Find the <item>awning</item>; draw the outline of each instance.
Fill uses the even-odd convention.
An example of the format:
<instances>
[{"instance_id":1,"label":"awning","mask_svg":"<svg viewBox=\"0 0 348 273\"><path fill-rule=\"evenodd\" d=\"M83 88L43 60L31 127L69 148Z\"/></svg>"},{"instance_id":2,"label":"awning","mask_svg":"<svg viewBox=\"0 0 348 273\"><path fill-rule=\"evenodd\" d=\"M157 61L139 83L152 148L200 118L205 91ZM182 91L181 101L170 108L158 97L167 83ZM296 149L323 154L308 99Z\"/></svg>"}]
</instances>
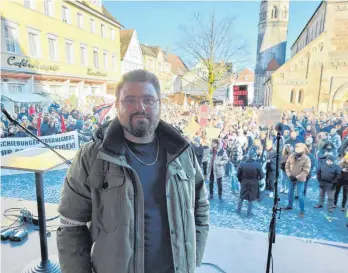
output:
<instances>
[{"instance_id":1,"label":"awning","mask_svg":"<svg viewBox=\"0 0 348 273\"><path fill-rule=\"evenodd\" d=\"M6 100L7 99L11 101L25 103L44 102L51 102L51 100L50 99L35 93L15 92L11 92L9 93L2 93L1 96L1 101L6 101ZM5 99L4 100L4 97L7 98Z\"/></svg>"}]
</instances>

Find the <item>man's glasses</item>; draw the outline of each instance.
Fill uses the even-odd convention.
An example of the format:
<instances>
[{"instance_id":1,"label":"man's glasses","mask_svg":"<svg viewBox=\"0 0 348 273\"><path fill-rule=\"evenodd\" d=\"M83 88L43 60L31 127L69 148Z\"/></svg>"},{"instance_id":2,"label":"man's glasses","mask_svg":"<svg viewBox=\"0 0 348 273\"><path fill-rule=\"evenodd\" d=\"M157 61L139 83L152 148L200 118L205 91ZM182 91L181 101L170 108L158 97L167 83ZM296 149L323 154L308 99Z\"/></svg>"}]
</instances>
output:
<instances>
[{"instance_id":1,"label":"man's glasses","mask_svg":"<svg viewBox=\"0 0 348 273\"><path fill-rule=\"evenodd\" d=\"M141 97L139 98L141 102L141 103L144 108L153 109L157 107L157 102L160 100L153 97ZM126 106L129 107L136 107L138 104L138 99L137 97L133 97L131 98L127 98L123 100L118 100L121 102Z\"/></svg>"}]
</instances>

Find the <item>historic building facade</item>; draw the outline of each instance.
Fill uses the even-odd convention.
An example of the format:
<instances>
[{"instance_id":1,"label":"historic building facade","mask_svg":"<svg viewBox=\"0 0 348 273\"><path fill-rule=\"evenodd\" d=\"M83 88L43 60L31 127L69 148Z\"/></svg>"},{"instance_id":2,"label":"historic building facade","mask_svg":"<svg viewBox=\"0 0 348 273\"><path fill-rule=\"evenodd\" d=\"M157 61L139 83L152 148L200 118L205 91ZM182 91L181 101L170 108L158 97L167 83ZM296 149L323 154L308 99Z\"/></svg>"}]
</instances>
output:
<instances>
[{"instance_id":1,"label":"historic building facade","mask_svg":"<svg viewBox=\"0 0 348 273\"><path fill-rule=\"evenodd\" d=\"M46 0L42 1L24 0L16 1L2 1L0 8L1 12L1 34L1 93L11 99L11 94L24 92L48 94L54 99L66 99L73 95L81 99L86 96L92 97L109 93L113 95L121 74L120 59L120 30L122 26L102 5L100 0L82 1L56 1Z\"/></svg>"},{"instance_id":2,"label":"historic building facade","mask_svg":"<svg viewBox=\"0 0 348 273\"><path fill-rule=\"evenodd\" d=\"M259 104L263 104L264 98L263 87L267 77L267 68L272 61L277 63L280 66L285 63L286 49L287 35L289 15L289 0L272 0L268 1L261 1L258 30L257 55L255 71L255 81L254 88L255 92L254 99L254 103Z\"/></svg>"},{"instance_id":3,"label":"historic building facade","mask_svg":"<svg viewBox=\"0 0 348 273\"><path fill-rule=\"evenodd\" d=\"M152 46L141 44L142 53L144 57L144 68L149 71L155 74L158 78L160 82L161 88L162 93L173 93L173 75L171 69L171 65L168 61L167 55L165 51L163 51L160 47L156 46Z\"/></svg>"},{"instance_id":4,"label":"historic building facade","mask_svg":"<svg viewBox=\"0 0 348 273\"><path fill-rule=\"evenodd\" d=\"M287 109L294 109L298 110L311 108L326 111L333 111L348 107L348 1L323 1L318 7L291 48L292 55L291 59L270 76L265 85L265 104Z\"/></svg>"},{"instance_id":5,"label":"historic building facade","mask_svg":"<svg viewBox=\"0 0 348 273\"><path fill-rule=\"evenodd\" d=\"M144 69L144 60L142 52L136 31L132 29L133 30L121 30L120 32L121 50L121 68L122 74L126 73L133 70L140 69Z\"/></svg>"}]
</instances>

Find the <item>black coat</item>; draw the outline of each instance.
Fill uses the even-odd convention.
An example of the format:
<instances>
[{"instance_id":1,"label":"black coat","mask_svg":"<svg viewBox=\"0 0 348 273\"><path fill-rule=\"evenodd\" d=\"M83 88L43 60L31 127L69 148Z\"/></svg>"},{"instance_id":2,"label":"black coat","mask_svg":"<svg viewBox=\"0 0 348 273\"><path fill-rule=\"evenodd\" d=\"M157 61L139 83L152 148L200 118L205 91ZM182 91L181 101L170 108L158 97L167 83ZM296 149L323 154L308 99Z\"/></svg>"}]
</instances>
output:
<instances>
[{"instance_id":1,"label":"black coat","mask_svg":"<svg viewBox=\"0 0 348 273\"><path fill-rule=\"evenodd\" d=\"M271 161L268 163L267 164L267 174L266 179L269 181L274 181L276 178L276 151L273 151L273 150L269 152L268 155L267 159ZM279 155L279 163L281 159L281 155ZM279 165L280 167L280 162Z\"/></svg>"},{"instance_id":2,"label":"black coat","mask_svg":"<svg viewBox=\"0 0 348 273\"><path fill-rule=\"evenodd\" d=\"M244 200L252 201L256 200L258 195L259 189L259 180L260 180L265 177L260 163L254 160L249 159L241 163L238 169L237 174L238 179L241 184L240 198Z\"/></svg>"},{"instance_id":3,"label":"black coat","mask_svg":"<svg viewBox=\"0 0 348 273\"><path fill-rule=\"evenodd\" d=\"M325 164L319 165L317 172L317 178L319 182L321 187L331 187L329 186L335 184L340 180L341 174L341 169L338 165L334 164L333 163L330 167L327 163L323 163Z\"/></svg>"},{"instance_id":4,"label":"black coat","mask_svg":"<svg viewBox=\"0 0 348 273\"><path fill-rule=\"evenodd\" d=\"M194 152L196 156L198 162L201 167L202 165L203 156L204 152L204 149L202 145L198 146L198 147L194 144L192 144L193 148L194 148Z\"/></svg>"}]
</instances>

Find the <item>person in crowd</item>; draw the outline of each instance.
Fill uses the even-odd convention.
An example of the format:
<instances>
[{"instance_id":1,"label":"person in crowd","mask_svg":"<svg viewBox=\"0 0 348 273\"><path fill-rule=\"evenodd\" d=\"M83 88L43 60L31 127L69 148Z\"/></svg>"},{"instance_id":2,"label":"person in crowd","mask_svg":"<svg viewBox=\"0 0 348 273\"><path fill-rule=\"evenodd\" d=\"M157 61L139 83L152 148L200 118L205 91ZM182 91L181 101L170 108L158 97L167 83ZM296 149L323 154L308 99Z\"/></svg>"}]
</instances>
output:
<instances>
[{"instance_id":1,"label":"person in crowd","mask_svg":"<svg viewBox=\"0 0 348 273\"><path fill-rule=\"evenodd\" d=\"M214 197L214 184L215 180L218 186L218 192L219 200L222 200L222 191L223 193L222 184L222 179L224 176L225 170L225 166L228 162L228 158L226 152L221 148L219 139L214 139L212 140L211 149L211 160L209 166L208 174L209 178L209 190L210 194L209 199L213 199Z\"/></svg>"},{"instance_id":2,"label":"person in crowd","mask_svg":"<svg viewBox=\"0 0 348 273\"><path fill-rule=\"evenodd\" d=\"M319 183L319 201L315 208L321 208L323 207L325 195L327 195L328 200L327 205L329 214L334 212L334 193L336 186L340 179L341 175L341 170L338 165L334 163L336 159L334 156L326 156L326 162L318 166L317 174L317 178Z\"/></svg>"},{"instance_id":3,"label":"person in crowd","mask_svg":"<svg viewBox=\"0 0 348 273\"><path fill-rule=\"evenodd\" d=\"M202 167L202 162L204 153L204 149L201 143L201 138L199 137L195 137L192 144L194 149L195 154L200 167Z\"/></svg>"},{"instance_id":4,"label":"person in crowd","mask_svg":"<svg viewBox=\"0 0 348 273\"><path fill-rule=\"evenodd\" d=\"M318 165L320 165L326 162L326 159L327 155L332 155L336 158L337 157L336 150L334 148L333 144L331 142L327 141L322 147L322 149L318 152L317 161L318 161Z\"/></svg>"},{"instance_id":5,"label":"person in crowd","mask_svg":"<svg viewBox=\"0 0 348 273\"><path fill-rule=\"evenodd\" d=\"M247 149L249 142L248 144L248 140L247 138L244 134L244 132L242 128L240 128L239 130L238 128L237 137L237 142L239 142L241 144L243 152L243 156L244 155Z\"/></svg>"},{"instance_id":6,"label":"person in crowd","mask_svg":"<svg viewBox=\"0 0 348 273\"><path fill-rule=\"evenodd\" d=\"M207 144L207 141L206 136L204 136L202 137L203 155L202 161L203 171L204 179L207 180L208 178L208 168L210 156L210 148Z\"/></svg>"},{"instance_id":7,"label":"person in crowd","mask_svg":"<svg viewBox=\"0 0 348 273\"><path fill-rule=\"evenodd\" d=\"M239 190L239 184L237 178L237 172L238 166L241 161L243 157L243 150L242 145L237 139L236 133L234 132L233 132L229 141L228 145L230 149L230 151L229 162L231 167L231 171L229 174L229 178L231 182L231 184L232 194L236 194Z\"/></svg>"},{"instance_id":8,"label":"person in crowd","mask_svg":"<svg viewBox=\"0 0 348 273\"><path fill-rule=\"evenodd\" d=\"M343 195L341 209L343 211L347 210L346 209L347 200L348 192L348 151L346 154L339 163L339 167L341 168L341 176L337 184L336 185L334 200L334 206L332 207L336 208L338 200L339 195L342 188L343 188Z\"/></svg>"},{"instance_id":9,"label":"person in crowd","mask_svg":"<svg viewBox=\"0 0 348 273\"><path fill-rule=\"evenodd\" d=\"M56 134L58 134L59 131L55 124L55 121L54 120L50 120L48 124L48 126L47 130L41 131L41 136L48 136Z\"/></svg>"},{"instance_id":10,"label":"person in crowd","mask_svg":"<svg viewBox=\"0 0 348 273\"><path fill-rule=\"evenodd\" d=\"M284 130L283 136L284 140L284 144L285 143L290 139L290 130Z\"/></svg>"},{"instance_id":11,"label":"person in crowd","mask_svg":"<svg viewBox=\"0 0 348 273\"><path fill-rule=\"evenodd\" d=\"M304 216L305 209L304 198L304 185L311 168L311 164L310 159L306 154L309 152L305 144L301 143L297 143L294 149L295 153L291 154L288 159L285 166L286 173L290 180L288 198L288 205L283 210L292 210L293 206L294 195L295 185L297 188L297 194L299 198L300 208L300 217Z\"/></svg>"},{"instance_id":12,"label":"person in crowd","mask_svg":"<svg viewBox=\"0 0 348 273\"><path fill-rule=\"evenodd\" d=\"M269 197L272 198L274 197L274 184L276 177L276 151L273 146L272 140L268 140L266 143L267 156L266 175L266 189L269 193ZM279 158L281 158L281 155L279 155Z\"/></svg>"},{"instance_id":13,"label":"person in crowd","mask_svg":"<svg viewBox=\"0 0 348 273\"><path fill-rule=\"evenodd\" d=\"M288 139L285 143L285 144L289 144L293 146L294 149L296 147L294 146L298 143L301 143L297 137L297 133L294 131L293 130L290 134L290 139Z\"/></svg>"},{"instance_id":14,"label":"person in crowd","mask_svg":"<svg viewBox=\"0 0 348 273\"><path fill-rule=\"evenodd\" d=\"M329 135L328 136L328 141L332 143L333 147L335 150L335 154L337 155L339 154L339 150L341 146L342 142L341 143L341 138L339 134L337 134L337 130L334 128L332 128Z\"/></svg>"},{"instance_id":15,"label":"person in crowd","mask_svg":"<svg viewBox=\"0 0 348 273\"><path fill-rule=\"evenodd\" d=\"M285 166L288 159L291 154L293 153L294 149L290 144L286 144L283 149L282 154L280 165L280 168L283 173L282 175L282 179L280 181L280 192L283 193L288 194L290 181L289 182L289 178L286 173Z\"/></svg>"},{"instance_id":16,"label":"person in crowd","mask_svg":"<svg viewBox=\"0 0 348 273\"><path fill-rule=\"evenodd\" d=\"M339 152L339 156L342 157L346 154L347 151L348 153L348 134L342 141L341 147Z\"/></svg>"},{"instance_id":17,"label":"person in crowd","mask_svg":"<svg viewBox=\"0 0 348 273\"><path fill-rule=\"evenodd\" d=\"M316 158L312 152L311 151L312 145L309 140L308 138L306 141L307 152L306 154L309 158L311 162L311 166L310 171L306 178L304 189L304 196L306 196L307 192L308 184L313 175L314 171L315 170L317 165L316 160Z\"/></svg>"},{"instance_id":18,"label":"person in crowd","mask_svg":"<svg viewBox=\"0 0 348 273\"><path fill-rule=\"evenodd\" d=\"M23 116L29 117L27 116L29 116L27 112L25 107L21 107L20 110L20 112L17 117L19 119L17 120L22 120Z\"/></svg>"},{"instance_id":19,"label":"person in crowd","mask_svg":"<svg viewBox=\"0 0 348 273\"><path fill-rule=\"evenodd\" d=\"M180 272L188 272L201 265L209 229L209 204L201 171L192 147L177 130L160 119L161 98L159 81L155 75L145 70L135 70L125 74L119 84L116 91L117 118L107 125L99 129L94 140L80 149L67 173L58 210L61 216L61 225L57 232L57 240L61 273L80 272ZM183 243L170 245L170 241ZM177 223L184 223L179 229ZM89 221L91 229L86 228Z\"/></svg>"},{"instance_id":20,"label":"person in crowd","mask_svg":"<svg viewBox=\"0 0 348 273\"><path fill-rule=\"evenodd\" d=\"M241 213L242 204L244 200L248 200L247 214L249 217L252 216L252 210L253 202L258 199L259 185L259 181L264 177L264 173L262 170L261 164L257 161L257 151L255 147L249 149L246 160L242 162L238 168L237 175L239 181L241 185L241 189L237 208L236 212Z\"/></svg>"}]
</instances>

